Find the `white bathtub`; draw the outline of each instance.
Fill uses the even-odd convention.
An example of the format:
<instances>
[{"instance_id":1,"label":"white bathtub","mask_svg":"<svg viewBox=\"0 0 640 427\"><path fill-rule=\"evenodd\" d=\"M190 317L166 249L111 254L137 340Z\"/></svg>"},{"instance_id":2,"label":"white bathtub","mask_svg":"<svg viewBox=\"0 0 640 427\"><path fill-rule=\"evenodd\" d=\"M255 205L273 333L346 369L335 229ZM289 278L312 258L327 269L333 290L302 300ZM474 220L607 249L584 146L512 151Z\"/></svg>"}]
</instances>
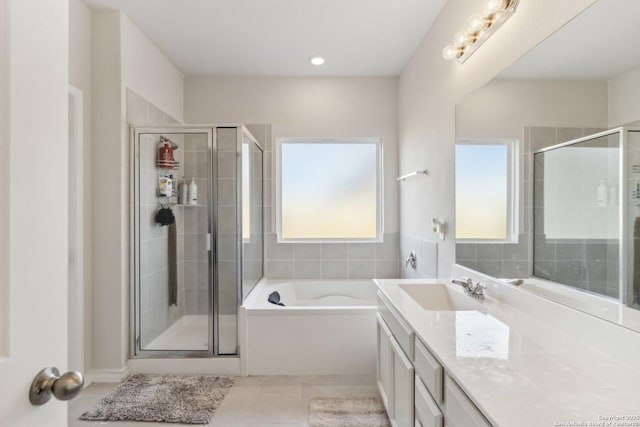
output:
<instances>
[{"instance_id":1,"label":"white bathtub","mask_svg":"<svg viewBox=\"0 0 640 427\"><path fill-rule=\"evenodd\" d=\"M263 279L250 294L241 309L241 321L244 332L242 351L243 373L250 375L357 375L375 373L376 334L376 286L372 280L279 280ZM274 291L278 291L285 307L268 303L268 296Z\"/></svg>"}]
</instances>

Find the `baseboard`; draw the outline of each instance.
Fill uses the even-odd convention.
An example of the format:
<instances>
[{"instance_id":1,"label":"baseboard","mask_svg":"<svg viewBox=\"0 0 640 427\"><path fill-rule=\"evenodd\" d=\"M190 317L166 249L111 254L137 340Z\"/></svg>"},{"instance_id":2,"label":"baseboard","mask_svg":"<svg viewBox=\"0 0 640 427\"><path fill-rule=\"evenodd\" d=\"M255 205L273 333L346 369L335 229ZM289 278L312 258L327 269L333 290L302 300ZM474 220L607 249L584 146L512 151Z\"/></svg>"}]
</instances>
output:
<instances>
[{"instance_id":1,"label":"baseboard","mask_svg":"<svg viewBox=\"0 0 640 427\"><path fill-rule=\"evenodd\" d=\"M129 368L126 366L119 369L95 369L88 372L86 376L85 383L87 385L93 383L119 383L123 381L129 374Z\"/></svg>"},{"instance_id":2,"label":"baseboard","mask_svg":"<svg viewBox=\"0 0 640 427\"><path fill-rule=\"evenodd\" d=\"M128 364L130 373L156 374L160 373L186 375L196 374L223 375L237 376L241 374L240 358L236 357L215 357L211 358L166 359L129 359Z\"/></svg>"}]
</instances>

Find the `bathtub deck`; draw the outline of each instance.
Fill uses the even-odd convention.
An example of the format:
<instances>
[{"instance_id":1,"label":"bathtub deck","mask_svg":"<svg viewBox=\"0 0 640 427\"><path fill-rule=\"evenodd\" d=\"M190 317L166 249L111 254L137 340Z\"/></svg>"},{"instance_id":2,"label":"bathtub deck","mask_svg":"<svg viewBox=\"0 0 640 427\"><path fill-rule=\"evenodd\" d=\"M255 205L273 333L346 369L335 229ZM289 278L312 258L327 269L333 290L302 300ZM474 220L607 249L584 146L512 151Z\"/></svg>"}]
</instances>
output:
<instances>
[{"instance_id":1,"label":"bathtub deck","mask_svg":"<svg viewBox=\"0 0 640 427\"><path fill-rule=\"evenodd\" d=\"M272 376L267 377L239 377L216 412L209 426L224 427L308 427L308 417L309 401L315 397L367 397L378 396L374 376ZM120 427L167 426L167 423L79 421L78 416L89 410L105 395L112 391L116 384L96 384L91 386L69 404L69 427L109 425Z\"/></svg>"}]
</instances>

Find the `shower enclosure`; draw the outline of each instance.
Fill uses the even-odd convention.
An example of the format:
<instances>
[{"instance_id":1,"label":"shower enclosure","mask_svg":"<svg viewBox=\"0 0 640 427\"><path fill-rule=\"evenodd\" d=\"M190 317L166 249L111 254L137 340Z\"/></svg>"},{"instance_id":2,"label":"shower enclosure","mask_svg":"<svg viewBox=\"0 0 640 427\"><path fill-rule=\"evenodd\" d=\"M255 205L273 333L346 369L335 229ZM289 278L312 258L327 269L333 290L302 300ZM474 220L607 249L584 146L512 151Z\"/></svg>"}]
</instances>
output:
<instances>
[{"instance_id":1,"label":"shower enclosure","mask_svg":"<svg viewBox=\"0 0 640 427\"><path fill-rule=\"evenodd\" d=\"M243 125L186 126L132 128L131 243L132 254L131 329L131 357L205 357L238 355L238 311L243 299L263 276L262 210L263 172L263 148Z\"/></svg>"}]
</instances>

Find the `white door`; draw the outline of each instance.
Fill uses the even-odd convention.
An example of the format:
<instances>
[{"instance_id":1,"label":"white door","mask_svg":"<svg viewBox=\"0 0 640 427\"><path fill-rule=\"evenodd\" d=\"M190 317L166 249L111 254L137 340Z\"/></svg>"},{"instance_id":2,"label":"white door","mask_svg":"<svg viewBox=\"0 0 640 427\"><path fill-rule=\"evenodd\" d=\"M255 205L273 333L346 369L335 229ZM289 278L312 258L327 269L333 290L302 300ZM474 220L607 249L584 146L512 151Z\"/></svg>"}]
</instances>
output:
<instances>
[{"instance_id":1,"label":"white door","mask_svg":"<svg viewBox=\"0 0 640 427\"><path fill-rule=\"evenodd\" d=\"M67 425L67 404L54 398L43 406L32 406L28 394L33 377L43 368L54 365L64 373L67 365L68 190L68 4L67 0L0 0L0 160L0 427L33 427L40 426L63 427Z\"/></svg>"}]
</instances>

